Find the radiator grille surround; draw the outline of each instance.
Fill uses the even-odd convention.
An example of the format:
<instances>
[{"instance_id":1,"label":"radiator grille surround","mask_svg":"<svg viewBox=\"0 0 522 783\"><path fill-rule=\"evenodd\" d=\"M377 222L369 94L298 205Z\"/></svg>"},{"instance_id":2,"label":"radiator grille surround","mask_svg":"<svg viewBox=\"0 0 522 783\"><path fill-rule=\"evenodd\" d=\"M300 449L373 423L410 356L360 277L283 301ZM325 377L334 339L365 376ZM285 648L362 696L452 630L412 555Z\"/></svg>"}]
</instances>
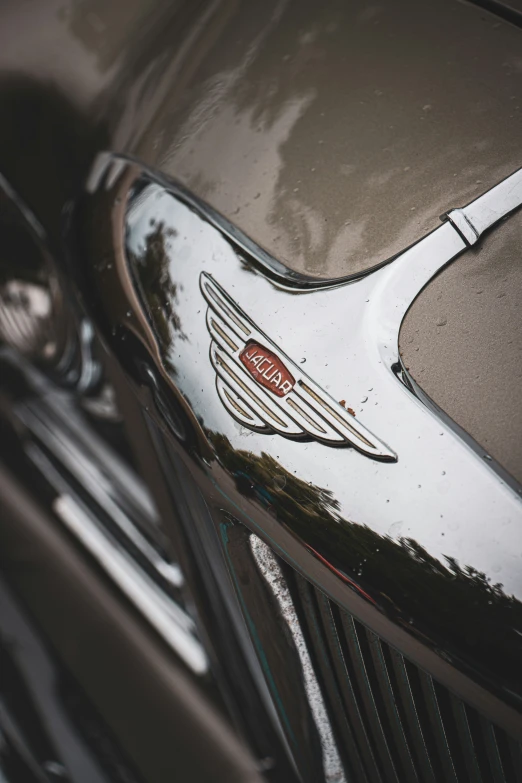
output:
<instances>
[{"instance_id":1,"label":"radiator grille surround","mask_svg":"<svg viewBox=\"0 0 522 783\"><path fill-rule=\"evenodd\" d=\"M522 750L520 744L398 652L287 566L285 571L294 599L295 606L321 682L339 747L342 751L348 779L361 783L512 783L522 780Z\"/></svg>"}]
</instances>

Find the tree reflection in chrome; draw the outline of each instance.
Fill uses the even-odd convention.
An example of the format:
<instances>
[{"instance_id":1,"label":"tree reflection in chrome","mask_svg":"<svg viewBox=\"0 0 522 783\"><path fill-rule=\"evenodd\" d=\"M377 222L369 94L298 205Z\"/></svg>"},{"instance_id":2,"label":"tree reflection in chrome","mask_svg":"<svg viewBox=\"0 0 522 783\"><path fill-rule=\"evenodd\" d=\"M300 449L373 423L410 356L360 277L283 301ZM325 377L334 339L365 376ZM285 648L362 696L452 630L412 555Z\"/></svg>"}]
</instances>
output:
<instances>
[{"instance_id":1,"label":"tree reflection in chrome","mask_svg":"<svg viewBox=\"0 0 522 783\"><path fill-rule=\"evenodd\" d=\"M175 229L166 227L163 221L157 222L151 218L151 229L145 236L145 244L139 253L134 252L127 246L127 251L132 268L136 270L141 288L141 292L147 303L150 316L154 323L156 335L163 350L167 353L172 346L175 337L184 340L188 338L182 328L180 317L176 309L176 304L178 300L178 285L172 280L169 270L169 240L177 235Z\"/></svg>"},{"instance_id":2,"label":"tree reflection in chrome","mask_svg":"<svg viewBox=\"0 0 522 783\"><path fill-rule=\"evenodd\" d=\"M245 497L260 506L300 538L303 543L346 580L359 594L367 597L383 612L415 634L429 640L453 659L476 669L478 663L485 679L491 671L513 691L519 687L522 646L522 602L504 592L502 583L493 583L486 574L469 565L462 565L452 557L444 556L444 562L431 555L419 542L406 536L396 539L375 532L367 526L343 519L339 514L340 505L330 491L304 481L288 471L266 452L258 456L250 452L234 449L226 436L208 432L219 461L233 477L237 490Z\"/></svg>"}]
</instances>

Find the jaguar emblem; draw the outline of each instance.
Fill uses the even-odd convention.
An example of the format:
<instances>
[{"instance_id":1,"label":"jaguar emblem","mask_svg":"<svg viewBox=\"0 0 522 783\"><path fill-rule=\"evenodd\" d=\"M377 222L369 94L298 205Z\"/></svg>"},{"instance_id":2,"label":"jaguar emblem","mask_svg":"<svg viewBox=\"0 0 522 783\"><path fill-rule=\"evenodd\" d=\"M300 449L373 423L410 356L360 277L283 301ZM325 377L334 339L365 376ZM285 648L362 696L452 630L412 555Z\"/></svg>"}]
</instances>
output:
<instances>
[{"instance_id":1,"label":"jaguar emblem","mask_svg":"<svg viewBox=\"0 0 522 783\"><path fill-rule=\"evenodd\" d=\"M256 342L249 342L239 355L241 361L256 381L278 397L283 397L291 391L295 384L295 380L280 360L265 347Z\"/></svg>"},{"instance_id":2,"label":"jaguar emblem","mask_svg":"<svg viewBox=\"0 0 522 783\"><path fill-rule=\"evenodd\" d=\"M244 426L255 431L268 434L276 433L296 440L313 439L330 446L352 446L368 456L381 460L396 461L396 455L345 408L336 401L273 343L238 306L210 274L201 273L199 286L208 305L207 325L211 338L210 359L216 372L216 388L223 405L236 420Z\"/></svg>"}]
</instances>

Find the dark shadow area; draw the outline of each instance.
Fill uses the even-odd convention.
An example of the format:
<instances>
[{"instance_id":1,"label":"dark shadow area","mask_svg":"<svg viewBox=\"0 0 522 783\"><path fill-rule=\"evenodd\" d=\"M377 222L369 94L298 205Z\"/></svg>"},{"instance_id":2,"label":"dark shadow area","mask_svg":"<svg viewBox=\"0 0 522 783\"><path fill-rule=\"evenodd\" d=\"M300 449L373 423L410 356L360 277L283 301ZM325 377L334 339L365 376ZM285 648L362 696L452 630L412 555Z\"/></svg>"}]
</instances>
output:
<instances>
[{"instance_id":1,"label":"dark shadow area","mask_svg":"<svg viewBox=\"0 0 522 783\"><path fill-rule=\"evenodd\" d=\"M0 80L0 171L27 204L46 230L54 247L59 243L63 208L68 199L75 197L82 188L95 154L109 145L108 135L104 127L87 114L79 112L58 89L48 84L42 84L20 75L4 76Z\"/></svg>"}]
</instances>

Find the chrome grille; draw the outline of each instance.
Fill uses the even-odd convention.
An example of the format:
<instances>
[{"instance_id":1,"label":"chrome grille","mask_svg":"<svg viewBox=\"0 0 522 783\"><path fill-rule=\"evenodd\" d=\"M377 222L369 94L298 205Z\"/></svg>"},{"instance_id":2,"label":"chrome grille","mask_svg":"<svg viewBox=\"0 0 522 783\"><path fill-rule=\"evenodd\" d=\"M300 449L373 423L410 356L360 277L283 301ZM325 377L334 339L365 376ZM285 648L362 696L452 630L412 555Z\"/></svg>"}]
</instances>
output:
<instances>
[{"instance_id":1,"label":"chrome grille","mask_svg":"<svg viewBox=\"0 0 522 783\"><path fill-rule=\"evenodd\" d=\"M522 750L520 744L457 697L314 588L304 578L292 573L289 577L294 586L292 591L323 687L340 747L344 750L346 767L356 783L401 783L405 781L435 783L512 783L522 780Z\"/></svg>"}]
</instances>

